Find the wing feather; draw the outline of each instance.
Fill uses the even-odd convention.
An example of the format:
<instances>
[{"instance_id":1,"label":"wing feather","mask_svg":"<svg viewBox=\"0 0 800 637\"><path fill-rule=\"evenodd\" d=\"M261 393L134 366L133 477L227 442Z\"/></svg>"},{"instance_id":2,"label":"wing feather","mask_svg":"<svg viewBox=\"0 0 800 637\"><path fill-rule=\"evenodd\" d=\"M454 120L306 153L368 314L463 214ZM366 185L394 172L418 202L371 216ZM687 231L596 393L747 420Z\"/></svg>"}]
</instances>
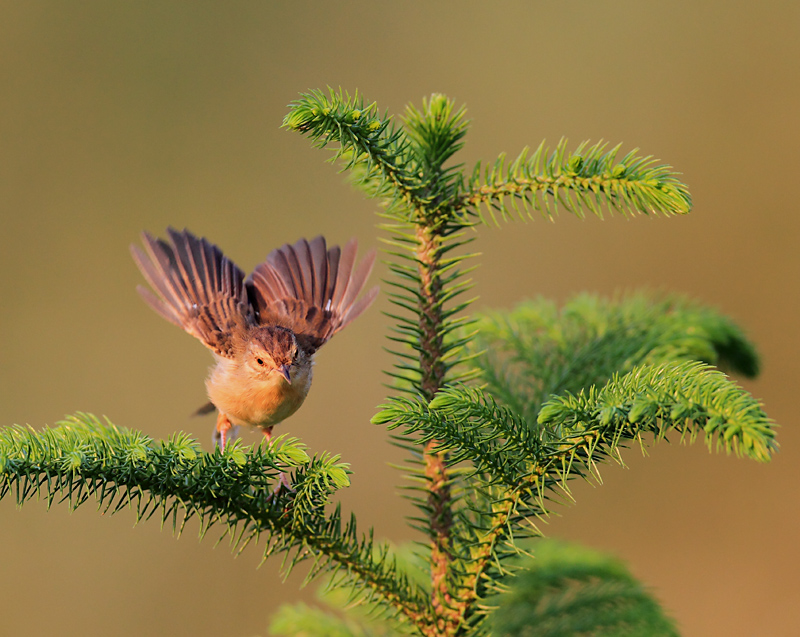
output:
<instances>
[{"instance_id":1,"label":"wing feather","mask_svg":"<svg viewBox=\"0 0 800 637\"><path fill-rule=\"evenodd\" d=\"M342 301L346 293L355 260L357 248L357 244L355 239L351 239L342 250L334 292L331 299L332 308L337 308L340 312L342 305Z\"/></svg>"},{"instance_id":2,"label":"wing feather","mask_svg":"<svg viewBox=\"0 0 800 637\"><path fill-rule=\"evenodd\" d=\"M203 238L196 237L187 230L179 231L168 228L169 241L154 238L145 232L142 236L144 250L131 245L133 258L152 290L139 286L139 293L148 304L165 319L179 326L197 338L213 351L221 356L233 357L235 333L254 323L254 311L249 301L242 271L222 253L220 249Z\"/></svg>"},{"instance_id":3,"label":"wing feather","mask_svg":"<svg viewBox=\"0 0 800 637\"><path fill-rule=\"evenodd\" d=\"M325 239L321 236L318 236L309 243L309 254L312 276L313 274L312 299L313 306L324 307L325 296L327 285L329 265Z\"/></svg>"},{"instance_id":4,"label":"wing feather","mask_svg":"<svg viewBox=\"0 0 800 637\"><path fill-rule=\"evenodd\" d=\"M310 241L301 239L293 245L285 245L270 253L264 263L260 264L246 281L251 301L260 324L277 324L291 329L308 348L314 351L369 307L377 296L378 288L372 288L358 301L374 264L375 252L371 252L355 267L357 244L354 238L341 250L337 245L327 249L325 239L320 236Z\"/></svg>"},{"instance_id":5,"label":"wing feather","mask_svg":"<svg viewBox=\"0 0 800 637\"><path fill-rule=\"evenodd\" d=\"M375 256L375 251L369 253L352 271L349 276L347 288L339 307L342 314L346 315L352 307L371 273L374 264Z\"/></svg>"},{"instance_id":6,"label":"wing feather","mask_svg":"<svg viewBox=\"0 0 800 637\"><path fill-rule=\"evenodd\" d=\"M334 246L327 251L327 259L328 267L327 280L323 298L326 304L328 299L332 299L335 289L341 254L341 250L338 246ZM325 309L329 309L327 306Z\"/></svg>"}]
</instances>

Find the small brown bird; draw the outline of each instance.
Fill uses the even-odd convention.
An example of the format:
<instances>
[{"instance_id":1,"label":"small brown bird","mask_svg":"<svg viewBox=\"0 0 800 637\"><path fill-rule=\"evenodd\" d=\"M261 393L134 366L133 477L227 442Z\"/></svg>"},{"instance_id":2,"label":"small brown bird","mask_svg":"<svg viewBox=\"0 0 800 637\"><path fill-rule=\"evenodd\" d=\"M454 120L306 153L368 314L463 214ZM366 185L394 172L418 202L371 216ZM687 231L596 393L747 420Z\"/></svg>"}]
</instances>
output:
<instances>
[{"instance_id":1,"label":"small brown bird","mask_svg":"<svg viewBox=\"0 0 800 637\"><path fill-rule=\"evenodd\" d=\"M202 414L217 408L218 415L214 438L222 449L241 424L260 428L269 441L273 427L293 414L303 404L311 384L314 353L326 342L370 306L379 291L375 286L358 299L374 265L375 254L373 250L356 266L357 245L354 238L341 249L337 246L328 249L322 235L310 241L302 240L272 251L248 278L217 246L188 232L168 228L169 242L143 233L144 251L132 244L132 255L153 292L139 285L138 292L155 311L196 338L212 351L216 360L205 383L210 404L198 411Z\"/></svg>"}]
</instances>

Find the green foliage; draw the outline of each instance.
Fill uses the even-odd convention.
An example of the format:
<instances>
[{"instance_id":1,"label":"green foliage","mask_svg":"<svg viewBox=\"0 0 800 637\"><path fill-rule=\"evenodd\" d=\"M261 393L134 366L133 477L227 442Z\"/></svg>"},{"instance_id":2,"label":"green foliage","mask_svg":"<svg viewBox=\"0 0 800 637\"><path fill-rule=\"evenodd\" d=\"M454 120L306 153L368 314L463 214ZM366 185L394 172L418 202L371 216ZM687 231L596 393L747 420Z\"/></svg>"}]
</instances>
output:
<instances>
[{"instance_id":1,"label":"green foliage","mask_svg":"<svg viewBox=\"0 0 800 637\"><path fill-rule=\"evenodd\" d=\"M284 126L310 136L318 148L335 141L340 145L332 159L343 159L345 169L355 171L358 183L372 196L389 197L388 209L398 217L397 204L401 202L410 210L440 218L467 213L485 222L484 209L495 222L498 211L504 219L528 216L535 210L549 217L556 214L559 206L580 217L587 210L601 217L603 207L629 215L639 213L684 214L691 209L691 198L685 185L680 182L669 166L659 164L652 156L640 157L634 149L618 160L620 144L607 151L607 144L582 142L574 152L567 152L566 140L561 140L553 151L543 141L532 155L527 148L511 163L503 153L487 168L478 163L468 179L455 167L446 169L442 166L461 146L468 127L463 108L457 108L443 95L435 94L419 109L408 106L402 128L393 124L387 115L380 116L374 103L365 104L364 99L328 89L328 93L312 91L291 104L291 110L284 120Z\"/></svg>"},{"instance_id":2,"label":"green foliage","mask_svg":"<svg viewBox=\"0 0 800 637\"><path fill-rule=\"evenodd\" d=\"M673 621L665 615L653 595L635 579L619 559L582 547L553 540L542 539L522 544L527 553L515 557L516 574L507 578L508 590L488 599L494 610L487 623L487 630L496 637L568 637L585 636L672 637L679 635ZM324 587L319 593L319 606L311 606L301 603L283 605L273 617L270 626L270 634L279 637L396 637L403 634L373 613L350 613L349 617L340 616L345 609L337 590ZM401 546L401 554L408 551Z\"/></svg>"},{"instance_id":3,"label":"green foliage","mask_svg":"<svg viewBox=\"0 0 800 637\"><path fill-rule=\"evenodd\" d=\"M757 401L721 373L699 362L672 362L654 366L642 366L623 376L615 376L602 388L592 387L576 396L569 394L553 398L542 407L536 422L528 422L478 388L446 387L429 403L398 396L385 405L372 421L394 428L403 428L406 435L419 433L423 441L435 441L435 449L449 452L454 463L469 462L472 466L469 476L481 477L487 486L500 485L512 491L521 490L543 508L541 488L559 485L572 476L591 473L597 460L612 457L626 440L639 440L648 432L662 439L670 429L693 438L702 433L710 446L715 439L720 447L757 460L767 460L776 447L772 424Z\"/></svg>"},{"instance_id":4,"label":"green foliage","mask_svg":"<svg viewBox=\"0 0 800 637\"><path fill-rule=\"evenodd\" d=\"M615 375L601 390L593 386L575 396L568 393L550 400L542 407L538 417L538 424L577 433L597 425L604 427L648 430L662 438L669 428L688 435L692 440L702 431L710 448L715 446L760 461L767 461L776 449L774 425L764 412L759 402L721 373L699 362L669 363L638 367L624 376Z\"/></svg>"},{"instance_id":5,"label":"green foliage","mask_svg":"<svg viewBox=\"0 0 800 637\"><path fill-rule=\"evenodd\" d=\"M291 604L284 604L273 616L270 623L270 635L281 637L332 635L347 637L395 637L401 635L415 634L412 626L398 625L386 612L378 598L369 603L353 605L350 591L337 585L335 580L330 579L317 589L318 602L313 607L303 603ZM391 548L398 567L419 585L424 585L427 577L425 565L416 553L412 545L403 545Z\"/></svg>"},{"instance_id":6,"label":"green foliage","mask_svg":"<svg viewBox=\"0 0 800 637\"><path fill-rule=\"evenodd\" d=\"M488 599L494 610L487 623L488 632L497 637L566 637L585 636L673 637L679 635L673 623L663 612L654 596L634 579L619 559L582 547L553 540L542 539L522 544L526 553L513 558L517 573L507 578L508 590ZM283 605L273 617L270 626L270 635L277 637L399 637L402 633L372 612L350 613L348 618L341 615L346 608L337 589L326 587L320 590L318 607L301 603ZM408 547L400 547L400 554L408 553Z\"/></svg>"},{"instance_id":7,"label":"green foliage","mask_svg":"<svg viewBox=\"0 0 800 637\"><path fill-rule=\"evenodd\" d=\"M496 224L496 211L506 220L512 216L531 217L534 210L551 219L557 214L559 206L582 218L586 209L602 218L603 207L630 216L640 213L685 214L691 209L691 199L687 189L673 174L669 166L659 165L651 156L639 157L634 149L617 161L621 144L606 152L607 144L600 142L593 145L583 141L573 153L567 151L566 140L562 138L552 153L543 141L531 156L527 147L514 161L508 162L505 155L501 155L492 166L483 170L480 163L476 166L463 199L464 203L480 213L483 206Z\"/></svg>"},{"instance_id":8,"label":"green foliage","mask_svg":"<svg viewBox=\"0 0 800 637\"><path fill-rule=\"evenodd\" d=\"M755 400L720 373L699 362L672 362L654 366L640 366L622 377L616 376L601 389L592 386L588 391L554 398L542 407L537 421L529 422L478 388L454 387L442 389L431 403L398 396L385 405L373 421L404 430L404 436L419 435L421 441L431 442L433 451L448 454L451 462L467 464L453 479L462 482L460 502L455 500L452 552L464 569L463 579L472 582L469 573L475 568L477 556L486 554L493 558L480 566L480 573L500 577L505 571L496 562L515 556L517 539L539 534L529 521L549 515L552 503L571 499L568 482L577 477L600 479L598 464L611 460L622 461L618 451L631 441L643 442L649 433L661 440L671 431L691 440L704 434L710 447L716 439L718 446L758 460L766 460L775 449L773 425ZM485 581L473 583L480 598L491 590Z\"/></svg>"},{"instance_id":9,"label":"green foliage","mask_svg":"<svg viewBox=\"0 0 800 637\"><path fill-rule=\"evenodd\" d=\"M294 605L283 605L271 620L270 627L270 634L279 637L388 637L393 633L373 630L355 621L342 618L330 612L301 603Z\"/></svg>"},{"instance_id":10,"label":"green foliage","mask_svg":"<svg viewBox=\"0 0 800 637\"><path fill-rule=\"evenodd\" d=\"M310 138L316 147L327 147L359 188L380 201L388 255L391 346L396 361L390 373L392 394L372 421L390 428L394 441L408 451L409 497L418 511L410 524L423 534L412 558L357 531L355 516L345 521L331 497L348 483L348 466L325 452L310 458L298 440L280 437L271 446L243 447L237 443L208 455L182 433L160 442L81 414L42 432L13 426L0 432L0 498L13 493L19 505L38 494L76 507L94 497L103 511L131 507L138 519L158 518L180 532L189 518L198 518L202 533L219 524L236 548L265 536L264 557L282 552L286 570L310 560L308 580L326 573L333 613L301 605L283 608L272 625L273 635L378 636L400 634L447 637L499 634L675 634L650 598L619 566L580 552L542 560L505 603L496 601L519 567L519 542L539 535L534 521L549 514L555 503L570 502L569 483L574 477L599 477L599 464L620 460L621 448L674 434L689 441L702 434L710 445L763 461L775 451L774 426L756 401L711 365L754 376L759 366L754 349L735 325L716 312L680 298L635 296L606 301L583 295L559 310L545 301L528 302L511 312L469 317L469 246L480 223L530 217L535 210L552 219L560 207L579 216L604 211L672 215L690 211L690 194L670 168L634 151L620 157L619 148L585 142L570 153L562 140L552 152L543 145L509 163L503 154L485 170L480 163L468 177L454 160L469 128L465 110L437 93L395 120L362 98L331 90L310 92L292 103L283 125ZM522 613L536 621L535 632L516 632L512 620ZM292 490L275 490L280 472L291 472ZM488 624L495 602L512 610ZM358 616L347 610L360 603L369 613Z\"/></svg>"},{"instance_id":11,"label":"green foliage","mask_svg":"<svg viewBox=\"0 0 800 637\"><path fill-rule=\"evenodd\" d=\"M429 225L446 222L453 212L453 199L461 183L461 174L443 165L462 145L461 140L467 132L468 123L464 118L465 110L455 108L452 102L442 95L434 95L424 102L421 111L409 105L402 126L396 125L388 115L380 116L374 103L366 104L363 98L329 90L328 94L315 90L291 104L291 110L284 120L284 127L308 135L317 147L323 148L332 142L339 144L331 160L341 160L345 170L351 171L354 182L370 196L385 198L385 215L402 223L418 221L424 215Z\"/></svg>"},{"instance_id":12,"label":"green foliage","mask_svg":"<svg viewBox=\"0 0 800 637\"><path fill-rule=\"evenodd\" d=\"M493 614L490 622L492 634L501 637L676 637L678 633L672 621L663 614L656 600L631 575L620 561L588 549L551 540L534 542L529 547L536 557L522 562L528 568L511 582L511 591L495 600L500 610Z\"/></svg>"},{"instance_id":13,"label":"green foliage","mask_svg":"<svg viewBox=\"0 0 800 637\"><path fill-rule=\"evenodd\" d=\"M13 493L19 506L33 497L45 497L48 507L58 498L74 509L94 497L101 511L114 513L125 508L132 509L138 521L155 517L163 523L170 523L179 536L189 519L199 519L201 538L214 525L224 526L220 540L228 534L234 548L240 551L252 541L267 536L263 557L282 553L287 574L300 561L312 560L311 576L332 570L339 579L357 579L366 584L365 596L378 592L390 604L422 605L417 589L396 569L386 546L374 547L371 537L358 535L354 519L343 525L339 507L326 514L326 508L334 491L348 485L348 466L329 454L309 458L298 439L279 436L271 446L243 447L236 441L222 452L204 453L195 441L179 432L166 441L154 441L141 433L117 427L88 414L76 414L53 428L37 432L29 428L13 427L0 430L0 498ZM276 489L280 472L290 472L291 491Z\"/></svg>"},{"instance_id":14,"label":"green foliage","mask_svg":"<svg viewBox=\"0 0 800 637\"><path fill-rule=\"evenodd\" d=\"M612 299L602 299L584 293L569 301L559 310L552 302L542 299L524 302L510 312L493 312L481 316L477 325L477 333L470 346L489 393L530 421L535 420L543 401L550 396L579 390L607 382L613 374L629 372L638 365L675 361L699 360L753 378L758 372L758 356L740 329L728 318L711 309L677 296L653 295L639 293Z\"/></svg>"}]
</instances>

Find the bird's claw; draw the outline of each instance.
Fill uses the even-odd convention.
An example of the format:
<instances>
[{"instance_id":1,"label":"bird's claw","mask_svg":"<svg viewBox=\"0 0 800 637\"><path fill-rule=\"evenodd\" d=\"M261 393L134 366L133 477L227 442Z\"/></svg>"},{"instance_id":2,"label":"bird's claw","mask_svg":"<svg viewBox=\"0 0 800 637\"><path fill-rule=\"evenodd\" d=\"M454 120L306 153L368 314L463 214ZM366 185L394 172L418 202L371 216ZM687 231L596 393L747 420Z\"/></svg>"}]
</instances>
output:
<instances>
[{"instance_id":1,"label":"bird's claw","mask_svg":"<svg viewBox=\"0 0 800 637\"><path fill-rule=\"evenodd\" d=\"M270 494L267 499L269 501L279 495L281 491L285 489L290 494L296 494L296 489L290 484L288 476L286 473L281 471L278 476L278 479Z\"/></svg>"}]
</instances>

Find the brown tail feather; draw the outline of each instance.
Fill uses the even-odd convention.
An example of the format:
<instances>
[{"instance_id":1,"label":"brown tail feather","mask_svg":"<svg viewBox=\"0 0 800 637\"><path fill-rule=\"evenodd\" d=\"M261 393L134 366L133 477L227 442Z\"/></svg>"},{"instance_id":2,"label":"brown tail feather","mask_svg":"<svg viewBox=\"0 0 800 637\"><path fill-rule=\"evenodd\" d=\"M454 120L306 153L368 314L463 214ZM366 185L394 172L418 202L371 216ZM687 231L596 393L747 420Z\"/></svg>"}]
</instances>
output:
<instances>
[{"instance_id":1,"label":"brown tail feather","mask_svg":"<svg viewBox=\"0 0 800 637\"><path fill-rule=\"evenodd\" d=\"M201 416L206 415L212 413L216 410L216 406L212 402L208 402L203 405L191 414L191 416Z\"/></svg>"}]
</instances>

